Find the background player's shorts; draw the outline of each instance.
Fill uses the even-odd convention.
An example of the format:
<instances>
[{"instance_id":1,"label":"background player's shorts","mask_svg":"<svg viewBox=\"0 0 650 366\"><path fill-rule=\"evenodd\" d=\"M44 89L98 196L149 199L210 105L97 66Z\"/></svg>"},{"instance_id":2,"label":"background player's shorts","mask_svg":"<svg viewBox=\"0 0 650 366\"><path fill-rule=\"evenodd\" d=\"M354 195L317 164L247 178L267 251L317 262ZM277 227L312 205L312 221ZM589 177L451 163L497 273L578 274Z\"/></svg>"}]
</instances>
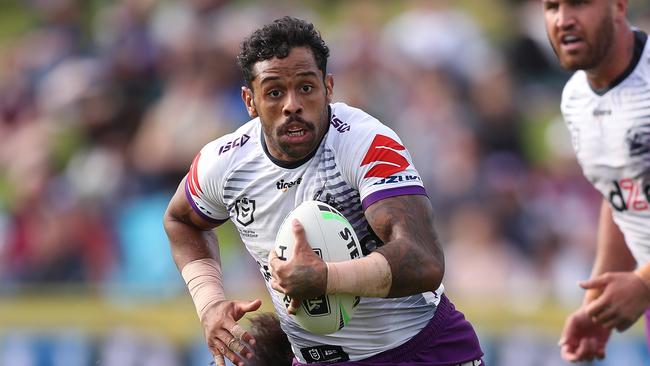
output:
<instances>
[{"instance_id":1,"label":"background player's shorts","mask_svg":"<svg viewBox=\"0 0 650 366\"><path fill-rule=\"evenodd\" d=\"M383 352L363 360L336 363L337 366L387 366L391 365L408 366L485 366L481 359L483 355L477 336L473 328L461 312L457 311L447 297L443 294L440 302L432 319L418 334L400 346ZM300 366L305 365L294 359L293 366ZM312 363L308 365L327 365Z\"/></svg>"}]
</instances>

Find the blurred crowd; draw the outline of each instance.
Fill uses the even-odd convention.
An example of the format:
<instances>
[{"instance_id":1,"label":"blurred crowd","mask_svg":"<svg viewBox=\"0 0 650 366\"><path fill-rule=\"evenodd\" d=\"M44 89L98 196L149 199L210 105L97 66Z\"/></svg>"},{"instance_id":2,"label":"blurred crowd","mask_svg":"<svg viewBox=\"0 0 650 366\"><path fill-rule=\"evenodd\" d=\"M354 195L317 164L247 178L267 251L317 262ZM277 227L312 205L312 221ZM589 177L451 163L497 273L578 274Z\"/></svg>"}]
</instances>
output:
<instances>
[{"instance_id":1,"label":"blurred crowd","mask_svg":"<svg viewBox=\"0 0 650 366\"><path fill-rule=\"evenodd\" d=\"M335 77L335 99L363 109L395 129L411 152L436 211L436 227L444 244L447 263L446 286L453 294L573 302L581 296L575 281L588 276L594 250L595 226L600 197L583 178L573 156L570 139L558 114L561 89L569 75L559 69L547 43L540 0L463 1L312 1L256 2L217 0L158 1L134 0L87 2L79 0L34 0L21 3L34 20L31 28L0 44L0 293L20 291L26 285L58 283L131 286L154 297L184 290L171 259L161 221L166 204L201 146L249 120L239 96L242 78L234 60L243 37L258 26L287 13L314 22L331 48L329 70ZM222 239L226 271L246 273L257 282L256 265L246 262L235 233ZM650 31L650 5L633 3L635 25ZM486 8L497 11L499 18L490 20Z\"/></svg>"}]
</instances>

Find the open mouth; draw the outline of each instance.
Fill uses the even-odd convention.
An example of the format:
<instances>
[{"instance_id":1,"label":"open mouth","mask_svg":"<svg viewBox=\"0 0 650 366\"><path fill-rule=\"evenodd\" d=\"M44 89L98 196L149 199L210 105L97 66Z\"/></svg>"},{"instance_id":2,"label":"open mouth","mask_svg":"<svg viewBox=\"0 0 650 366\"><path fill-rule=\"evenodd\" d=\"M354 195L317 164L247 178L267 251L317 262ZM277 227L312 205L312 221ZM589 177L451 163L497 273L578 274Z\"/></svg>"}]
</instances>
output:
<instances>
[{"instance_id":1,"label":"open mouth","mask_svg":"<svg viewBox=\"0 0 650 366\"><path fill-rule=\"evenodd\" d=\"M560 41L561 45L565 48L574 48L580 44L583 43L583 39L581 37L574 35L565 35L561 37Z\"/></svg>"},{"instance_id":2,"label":"open mouth","mask_svg":"<svg viewBox=\"0 0 650 366\"><path fill-rule=\"evenodd\" d=\"M304 136L306 131L302 128L292 128L288 130L287 131L287 135L291 137L297 137Z\"/></svg>"}]
</instances>

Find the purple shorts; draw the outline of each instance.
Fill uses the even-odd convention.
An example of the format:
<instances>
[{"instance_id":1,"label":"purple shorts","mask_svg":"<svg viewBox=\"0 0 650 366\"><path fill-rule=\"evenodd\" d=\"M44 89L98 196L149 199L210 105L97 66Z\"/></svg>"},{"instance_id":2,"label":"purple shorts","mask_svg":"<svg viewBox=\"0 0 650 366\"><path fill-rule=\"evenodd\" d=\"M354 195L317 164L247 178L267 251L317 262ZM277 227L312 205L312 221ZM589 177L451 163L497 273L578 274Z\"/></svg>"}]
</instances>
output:
<instances>
[{"instance_id":1,"label":"purple shorts","mask_svg":"<svg viewBox=\"0 0 650 366\"><path fill-rule=\"evenodd\" d=\"M456 310L454 306L443 293L440 302L432 319L419 333L403 344L393 349L385 351L363 360L357 361L346 361L335 364L341 366L387 366L391 365L410 366L453 366L481 359L483 355L478 338L471 324L467 321L462 313ZM328 365L315 363L303 364L294 359L293 366L309 365L311 366ZM485 366L482 361L476 365Z\"/></svg>"}]
</instances>

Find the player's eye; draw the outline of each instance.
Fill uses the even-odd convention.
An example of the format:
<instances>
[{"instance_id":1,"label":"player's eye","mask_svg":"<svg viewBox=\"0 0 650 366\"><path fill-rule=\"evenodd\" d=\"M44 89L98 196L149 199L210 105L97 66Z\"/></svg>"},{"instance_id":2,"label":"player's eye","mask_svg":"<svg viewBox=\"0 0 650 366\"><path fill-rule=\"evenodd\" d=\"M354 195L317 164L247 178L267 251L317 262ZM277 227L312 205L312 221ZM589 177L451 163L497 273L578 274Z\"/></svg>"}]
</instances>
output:
<instances>
[{"instance_id":1,"label":"player's eye","mask_svg":"<svg viewBox=\"0 0 650 366\"><path fill-rule=\"evenodd\" d=\"M546 1L544 3L544 9L547 10L556 10L559 8L559 4L558 2Z\"/></svg>"},{"instance_id":2,"label":"player's eye","mask_svg":"<svg viewBox=\"0 0 650 366\"><path fill-rule=\"evenodd\" d=\"M313 86L309 84L306 84L301 87L301 91L304 93L308 93L312 91L313 90Z\"/></svg>"},{"instance_id":3,"label":"player's eye","mask_svg":"<svg viewBox=\"0 0 650 366\"><path fill-rule=\"evenodd\" d=\"M283 93L279 90L277 89L273 89L269 91L266 94L272 98L279 98L282 94Z\"/></svg>"}]
</instances>

